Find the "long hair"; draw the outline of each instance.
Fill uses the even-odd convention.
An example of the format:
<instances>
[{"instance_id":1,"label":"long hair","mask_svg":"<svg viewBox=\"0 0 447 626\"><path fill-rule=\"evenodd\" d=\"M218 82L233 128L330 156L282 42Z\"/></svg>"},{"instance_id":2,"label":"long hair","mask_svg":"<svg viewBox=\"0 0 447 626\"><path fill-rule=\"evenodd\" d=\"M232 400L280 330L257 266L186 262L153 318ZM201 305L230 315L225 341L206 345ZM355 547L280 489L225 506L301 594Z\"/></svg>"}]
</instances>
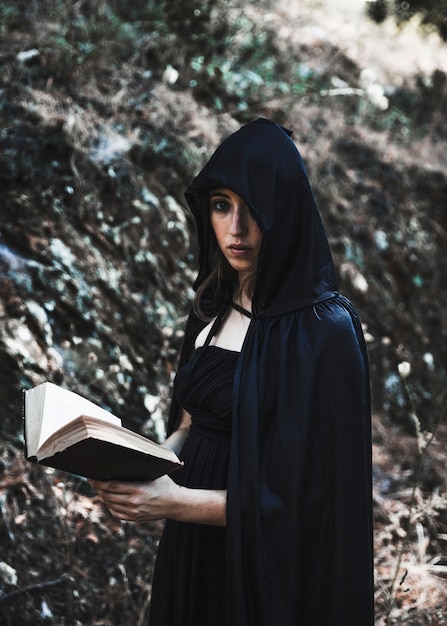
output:
<instances>
[{"instance_id":1,"label":"long hair","mask_svg":"<svg viewBox=\"0 0 447 626\"><path fill-rule=\"evenodd\" d=\"M238 275L225 258L219 248L217 248L212 264L210 272L206 278L202 281L195 294L193 305L194 311L198 317L204 321L209 322L215 317L225 301L238 301L245 292L250 298L253 296L257 273L254 269L240 285L238 279Z\"/></svg>"}]
</instances>

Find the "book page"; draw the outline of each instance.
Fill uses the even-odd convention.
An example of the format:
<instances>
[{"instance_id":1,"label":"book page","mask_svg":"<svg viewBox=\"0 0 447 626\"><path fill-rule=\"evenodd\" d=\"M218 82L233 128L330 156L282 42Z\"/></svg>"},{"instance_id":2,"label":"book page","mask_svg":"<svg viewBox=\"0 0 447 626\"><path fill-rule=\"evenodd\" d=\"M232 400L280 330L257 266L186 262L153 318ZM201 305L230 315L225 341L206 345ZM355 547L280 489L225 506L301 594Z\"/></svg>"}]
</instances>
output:
<instances>
[{"instance_id":1,"label":"book page","mask_svg":"<svg viewBox=\"0 0 447 626\"><path fill-rule=\"evenodd\" d=\"M121 425L120 419L98 405L75 393L52 383L47 382L25 392L25 423L27 442L29 454L33 455L46 439L51 436L53 432L61 428L76 418L81 415L87 415L111 424Z\"/></svg>"},{"instance_id":2,"label":"book page","mask_svg":"<svg viewBox=\"0 0 447 626\"><path fill-rule=\"evenodd\" d=\"M42 460L66 449L86 439L91 438L137 451L176 463L180 464L178 457L172 450L163 447L148 438L126 428L112 424L104 425L104 421L87 416L80 416L54 433L45 442L41 447L38 456L38 460Z\"/></svg>"}]
</instances>

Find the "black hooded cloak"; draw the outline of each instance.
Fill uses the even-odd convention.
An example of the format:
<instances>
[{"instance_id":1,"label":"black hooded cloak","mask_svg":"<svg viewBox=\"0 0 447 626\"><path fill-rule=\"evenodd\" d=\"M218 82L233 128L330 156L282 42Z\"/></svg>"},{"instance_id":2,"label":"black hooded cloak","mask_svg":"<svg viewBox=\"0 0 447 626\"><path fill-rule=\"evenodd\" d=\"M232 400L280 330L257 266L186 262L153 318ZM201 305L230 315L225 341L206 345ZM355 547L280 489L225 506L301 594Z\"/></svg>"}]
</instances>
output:
<instances>
[{"instance_id":1,"label":"black hooded cloak","mask_svg":"<svg viewBox=\"0 0 447 626\"><path fill-rule=\"evenodd\" d=\"M263 234L252 306L253 317L236 368L233 396L233 420L227 506L226 619L229 626L373 626L371 455L369 377L366 349L358 316L349 301L338 293L336 277L328 242L301 157L286 130L267 120L261 119L247 124L223 142L185 194L196 221L200 248L200 268L195 288L199 286L209 272L217 244L210 226L208 190L225 186L240 195L248 205ZM179 366L190 358L196 336L204 324L191 312ZM168 431L174 430L179 408L174 401Z\"/></svg>"}]
</instances>

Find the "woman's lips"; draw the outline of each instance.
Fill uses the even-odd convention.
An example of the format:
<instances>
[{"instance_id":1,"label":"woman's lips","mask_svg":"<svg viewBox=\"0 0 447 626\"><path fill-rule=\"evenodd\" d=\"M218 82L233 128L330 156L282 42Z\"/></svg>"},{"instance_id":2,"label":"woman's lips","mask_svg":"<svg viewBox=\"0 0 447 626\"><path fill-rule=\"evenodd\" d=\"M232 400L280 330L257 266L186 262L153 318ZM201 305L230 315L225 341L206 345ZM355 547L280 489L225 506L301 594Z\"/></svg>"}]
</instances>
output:
<instances>
[{"instance_id":1,"label":"woman's lips","mask_svg":"<svg viewBox=\"0 0 447 626\"><path fill-rule=\"evenodd\" d=\"M249 253L251 249L247 246L235 244L233 245L228 246L228 248L234 256L243 256Z\"/></svg>"}]
</instances>

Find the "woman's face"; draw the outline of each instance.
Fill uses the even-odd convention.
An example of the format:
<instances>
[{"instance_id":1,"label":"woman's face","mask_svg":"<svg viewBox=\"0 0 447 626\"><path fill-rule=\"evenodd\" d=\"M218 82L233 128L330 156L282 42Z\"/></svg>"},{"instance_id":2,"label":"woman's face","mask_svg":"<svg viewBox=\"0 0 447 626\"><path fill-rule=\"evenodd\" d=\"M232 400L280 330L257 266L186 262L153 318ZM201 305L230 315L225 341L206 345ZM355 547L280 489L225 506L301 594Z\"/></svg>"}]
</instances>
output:
<instances>
[{"instance_id":1,"label":"woman's face","mask_svg":"<svg viewBox=\"0 0 447 626\"><path fill-rule=\"evenodd\" d=\"M210 221L215 234L218 246L230 265L239 274L239 283L243 280L246 275L251 273L256 269L262 241L262 234L247 205L239 195L227 188L218 188L210 191Z\"/></svg>"}]
</instances>

